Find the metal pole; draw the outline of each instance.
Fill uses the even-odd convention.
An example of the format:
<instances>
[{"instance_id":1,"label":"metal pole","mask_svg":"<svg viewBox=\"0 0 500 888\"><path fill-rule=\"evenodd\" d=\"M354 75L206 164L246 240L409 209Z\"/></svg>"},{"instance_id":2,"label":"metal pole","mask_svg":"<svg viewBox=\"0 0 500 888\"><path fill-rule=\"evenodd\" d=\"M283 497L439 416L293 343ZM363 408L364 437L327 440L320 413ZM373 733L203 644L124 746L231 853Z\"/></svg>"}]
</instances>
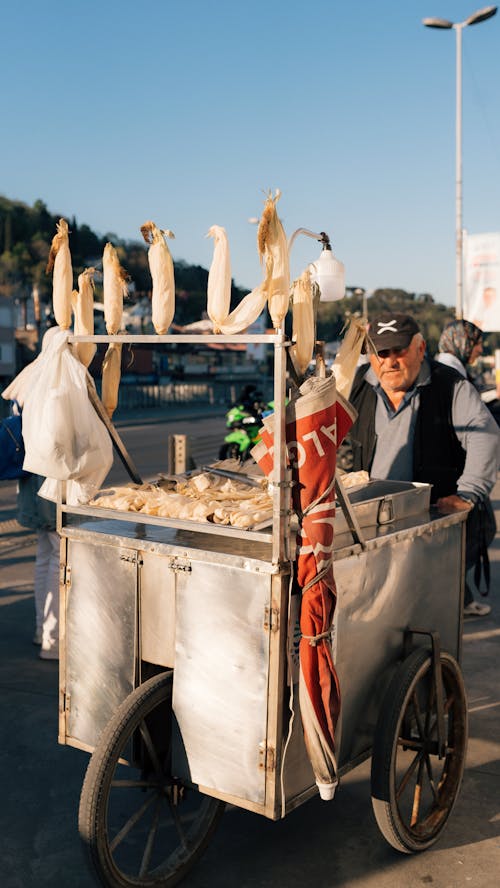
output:
<instances>
[{"instance_id":1,"label":"metal pole","mask_svg":"<svg viewBox=\"0 0 500 888\"><path fill-rule=\"evenodd\" d=\"M456 319L463 319L463 241L462 220L462 34L463 24L454 24L456 35Z\"/></svg>"}]
</instances>

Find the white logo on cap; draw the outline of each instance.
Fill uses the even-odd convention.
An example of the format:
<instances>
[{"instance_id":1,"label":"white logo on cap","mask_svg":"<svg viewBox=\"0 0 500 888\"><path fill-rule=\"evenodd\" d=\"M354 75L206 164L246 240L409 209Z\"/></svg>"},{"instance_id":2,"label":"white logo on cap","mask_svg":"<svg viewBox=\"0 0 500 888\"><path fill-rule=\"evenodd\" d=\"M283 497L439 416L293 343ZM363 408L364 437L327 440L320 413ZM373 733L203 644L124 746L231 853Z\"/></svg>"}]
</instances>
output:
<instances>
[{"instance_id":1,"label":"white logo on cap","mask_svg":"<svg viewBox=\"0 0 500 888\"><path fill-rule=\"evenodd\" d=\"M394 318L392 321L384 323L385 322L378 322L378 328L377 335L381 335L382 333L389 332L397 333L396 323L398 322Z\"/></svg>"}]
</instances>

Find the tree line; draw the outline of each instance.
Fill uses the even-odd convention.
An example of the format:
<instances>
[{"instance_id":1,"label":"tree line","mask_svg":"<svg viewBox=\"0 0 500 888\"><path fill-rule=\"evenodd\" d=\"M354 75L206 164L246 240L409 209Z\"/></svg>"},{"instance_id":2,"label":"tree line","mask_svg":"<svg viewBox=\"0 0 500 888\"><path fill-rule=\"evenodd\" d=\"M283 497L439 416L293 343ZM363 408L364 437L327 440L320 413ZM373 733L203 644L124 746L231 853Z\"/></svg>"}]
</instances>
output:
<instances>
[{"instance_id":1,"label":"tree line","mask_svg":"<svg viewBox=\"0 0 500 888\"><path fill-rule=\"evenodd\" d=\"M37 200L32 206L0 196L0 294L12 298L27 297L37 285L41 302L50 305L52 289L52 277L45 272L51 243L56 231L56 225L62 215L68 222L70 233L70 245L75 287L79 273L89 267L102 268L102 256L105 244L110 241L116 249L122 265L132 281L130 304L144 297L151 298L152 285L147 256L147 244L141 241L124 240L111 231L102 235L96 234L87 224L79 224L74 216L50 213L42 200ZM199 319L206 308L208 270L201 266L190 265L183 261L174 262L176 289L176 312L175 321L180 324L186 324ZM232 308L238 303L246 292L232 284ZM102 291L98 282L96 288L96 300L102 300Z\"/></svg>"}]
</instances>

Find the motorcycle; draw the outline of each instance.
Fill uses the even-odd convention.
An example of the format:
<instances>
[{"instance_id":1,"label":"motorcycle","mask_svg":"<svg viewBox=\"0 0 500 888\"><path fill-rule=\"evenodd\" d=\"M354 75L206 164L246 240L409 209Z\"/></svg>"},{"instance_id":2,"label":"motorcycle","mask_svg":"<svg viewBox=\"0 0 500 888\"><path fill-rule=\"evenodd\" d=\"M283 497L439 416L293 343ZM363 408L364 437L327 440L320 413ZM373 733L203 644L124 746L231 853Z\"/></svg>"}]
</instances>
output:
<instances>
[{"instance_id":1,"label":"motorcycle","mask_svg":"<svg viewBox=\"0 0 500 888\"><path fill-rule=\"evenodd\" d=\"M259 439L259 431L262 425L262 419L273 407L272 402L265 404L261 391L250 385L244 388L237 403L233 404L226 415L226 424L228 431L219 452L219 459L235 458L242 462L250 458L250 451Z\"/></svg>"}]
</instances>

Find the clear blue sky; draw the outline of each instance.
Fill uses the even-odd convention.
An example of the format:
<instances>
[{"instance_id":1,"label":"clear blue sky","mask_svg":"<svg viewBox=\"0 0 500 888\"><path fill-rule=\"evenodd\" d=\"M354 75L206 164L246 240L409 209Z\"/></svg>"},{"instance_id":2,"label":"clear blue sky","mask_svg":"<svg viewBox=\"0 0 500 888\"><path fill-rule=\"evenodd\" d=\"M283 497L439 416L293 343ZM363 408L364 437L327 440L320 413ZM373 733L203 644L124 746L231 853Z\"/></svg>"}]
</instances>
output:
<instances>
[{"instance_id":1,"label":"clear blue sky","mask_svg":"<svg viewBox=\"0 0 500 888\"><path fill-rule=\"evenodd\" d=\"M436 15L460 22L485 3L439 0L378 0L297 2L293 0L157 0L156 4L129 0L26 0L5 5L2 11L0 193L31 204L40 197L52 212L73 216L101 234L140 239L139 226L148 219L175 232L176 240L170 242L174 258L209 266L214 242L203 238L212 223L226 227L231 248L232 274L237 284L250 289L261 279L254 228L247 218L260 215L266 189L281 188L280 214L289 236L298 227L328 231L336 253L346 264L346 284L372 289L385 286L432 293L437 301L455 303L455 32L424 29L421 18ZM463 128L464 225L470 233L500 231L500 15L463 32ZM294 276L319 253L315 242L300 237L292 250L291 265Z\"/></svg>"}]
</instances>

